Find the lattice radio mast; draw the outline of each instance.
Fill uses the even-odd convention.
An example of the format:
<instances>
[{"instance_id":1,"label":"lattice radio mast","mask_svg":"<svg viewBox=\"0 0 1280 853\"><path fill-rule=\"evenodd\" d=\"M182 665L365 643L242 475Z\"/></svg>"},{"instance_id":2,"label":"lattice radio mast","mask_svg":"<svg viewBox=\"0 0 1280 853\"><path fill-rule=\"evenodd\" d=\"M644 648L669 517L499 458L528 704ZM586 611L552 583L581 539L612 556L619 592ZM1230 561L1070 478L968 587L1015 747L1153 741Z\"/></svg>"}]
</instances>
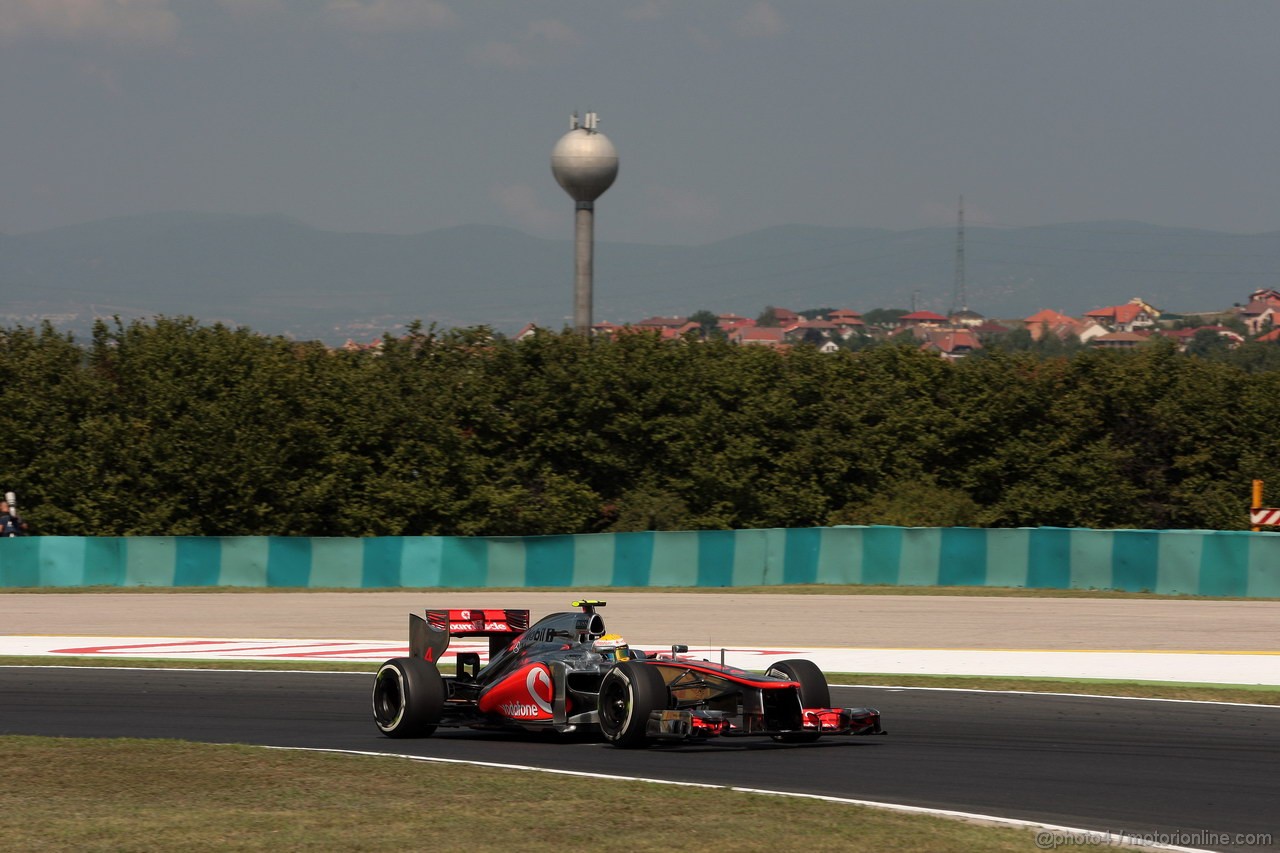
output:
<instances>
[{"instance_id":1,"label":"lattice radio mast","mask_svg":"<svg viewBox=\"0 0 1280 853\"><path fill-rule=\"evenodd\" d=\"M957 239L955 253L955 275L952 306L950 314L954 315L960 311L968 311L967 296L965 276L965 253L964 244L965 240L963 194L959 199Z\"/></svg>"}]
</instances>

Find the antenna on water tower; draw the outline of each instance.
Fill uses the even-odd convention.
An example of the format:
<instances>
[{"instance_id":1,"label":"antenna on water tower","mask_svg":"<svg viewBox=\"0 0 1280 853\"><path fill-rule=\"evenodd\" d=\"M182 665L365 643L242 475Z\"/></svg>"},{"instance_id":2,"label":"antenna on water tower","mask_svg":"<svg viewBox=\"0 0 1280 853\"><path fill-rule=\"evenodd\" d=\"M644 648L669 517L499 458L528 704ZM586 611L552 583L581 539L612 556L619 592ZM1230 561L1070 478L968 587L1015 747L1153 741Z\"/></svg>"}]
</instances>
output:
<instances>
[{"instance_id":1,"label":"antenna on water tower","mask_svg":"<svg viewBox=\"0 0 1280 853\"><path fill-rule=\"evenodd\" d=\"M594 219L594 201L613 184L618 172L618 154L611 141L598 130L598 114L589 111L581 121L576 110L571 117L571 129L553 147L551 159L552 172L558 183L575 201L574 329L577 333L589 336L592 324Z\"/></svg>"}]
</instances>

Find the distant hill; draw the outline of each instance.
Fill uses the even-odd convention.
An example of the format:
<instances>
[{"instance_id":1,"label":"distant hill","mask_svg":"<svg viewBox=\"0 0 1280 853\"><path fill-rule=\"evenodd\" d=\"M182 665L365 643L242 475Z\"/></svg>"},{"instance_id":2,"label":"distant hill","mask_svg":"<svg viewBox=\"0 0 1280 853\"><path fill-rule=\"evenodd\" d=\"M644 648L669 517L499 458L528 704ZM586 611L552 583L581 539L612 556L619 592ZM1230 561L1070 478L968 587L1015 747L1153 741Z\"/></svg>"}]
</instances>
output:
<instances>
[{"instance_id":1,"label":"distant hill","mask_svg":"<svg viewBox=\"0 0 1280 853\"><path fill-rule=\"evenodd\" d=\"M417 318L449 327L487 324L509 333L532 321L558 330L571 314L572 248L569 240L538 239L511 229L470 225L409 236L328 232L282 217L168 213L105 220L22 235L0 235L0 323L29 325L47 316L70 328L86 329L93 316L185 315L336 343L355 333L367 339ZM945 312L953 301L955 234L949 227L903 231L785 225L697 247L599 243L596 252L595 319L630 322L655 314L687 314L702 308L755 316L768 304L791 308L844 307L864 312L879 307L924 308ZM1140 296L1165 312L1219 311L1244 300L1253 289L1280 286L1280 232L1249 235L1161 227L1132 222L1093 222L1015 229L972 227L966 229L966 282L969 307L991 317L1021 317L1047 307L1073 314Z\"/></svg>"}]
</instances>

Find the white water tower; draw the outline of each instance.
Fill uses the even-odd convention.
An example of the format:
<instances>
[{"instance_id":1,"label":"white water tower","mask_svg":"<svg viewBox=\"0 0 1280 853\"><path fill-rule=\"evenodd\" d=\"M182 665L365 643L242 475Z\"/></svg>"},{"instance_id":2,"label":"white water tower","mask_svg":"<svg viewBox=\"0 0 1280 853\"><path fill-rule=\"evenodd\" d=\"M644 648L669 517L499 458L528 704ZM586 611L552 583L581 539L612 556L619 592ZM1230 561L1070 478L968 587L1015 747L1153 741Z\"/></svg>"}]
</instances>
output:
<instances>
[{"instance_id":1,"label":"white water tower","mask_svg":"<svg viewBox=\"0 0 1280 853\"><path fill-rule=\"evenodd\" d=\"M618 154L611 141L597 129L598 115L589 111L581 122L576 111L571 117L571 129L554 146L551 158L552 173L557 181L576 203L575 226L574 327L578 334L589 335L592 327L594 201L614 183L618 170Z\"/></svg>"}]
</instances>

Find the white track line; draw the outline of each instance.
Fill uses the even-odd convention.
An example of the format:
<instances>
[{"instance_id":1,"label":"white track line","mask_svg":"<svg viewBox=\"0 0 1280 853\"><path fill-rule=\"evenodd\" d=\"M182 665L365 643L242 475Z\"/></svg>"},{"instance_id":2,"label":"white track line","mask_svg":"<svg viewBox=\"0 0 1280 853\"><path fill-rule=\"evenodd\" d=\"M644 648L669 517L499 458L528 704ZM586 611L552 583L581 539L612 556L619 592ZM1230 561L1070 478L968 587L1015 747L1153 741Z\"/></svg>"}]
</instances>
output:
<instances>
[{"instance_id":1,"label":"white track line","mask_svg":"<svg viewBox=\"0 0 1280 853\"><path fill-rule=\"evenodd\" d=\"M1058 841L1058 846L1086 843L1092 846L1122 846L1191 853L1212 853L1203 849L1169 845L1147 841L1140 837L1116 836L1100 831L983 814L894 803L774 790L677 781L664 779L545 768L536 766L354 750L297 747L265 746L270 749L395 758L432 763L464 765L616 781L633 781L653 784L725 790L744 793L805 799L891 811L940 817L958 820L1052 833L1072 840Z\"/></svg>"},{"instance_id":2,"label":"white track line","mask_svg":"<svg viewBox=\"0 0 1280 853\"><path fill-rule=\"evenodd\" d=\"M1280 709L1280 705L1188 699L1077 693L1038 691L999 690L978 688L909 686L901 685L853 684L841 684L831 683L831 687L840 687L908 691L928 691L974 693L1023 696L1039 696L1090 699L1128 700L1137 701L1194 704L1206 704L1238 707Z\"/></svg>"},{"instance_id":3,"label":"white track line","mask_svg":"<svg viewBox=\"0 0 1280 853\"><path fill-rule=\"evenodd\" d=\"M976 688L944 687L925 687L898 685L858 684L845 684L831 683L831 687L840 687L897 691L927 691L1008 695L1028 697L1047 697L1177 703L1280 710L1280 705L1202 700L1128 696L1104 694L1089 694L1037 691L995 690ZM188 667L87 666L71 664L0 664L0 669L84 669L113 671L242 673L261 674L364 675L373 676L372 672L356 670L317 670L249 669Z\"/></svg>"},{"instance_id":4,"label":"white track line","mask_svg":"<svg viewBox=\"0 0 1280 853\"><path fill-rule=\"evenodd\" d=\"M1280 652L1200 651L973 650L834 648L691 648L692 656L718 660L749 670L764 670L772 660L794 657L807 658L827 672L1015 677L1061 679L1096 678L1113 680L1280 686ZM0 636L0 655L94 656L108 658L263 660L335 660L377 663L409 653L406 645L389 641L96 637ZM460 651L488 652L485 643L460 641L443 656L447 660Z\"/></svg>"}]
</instances>

